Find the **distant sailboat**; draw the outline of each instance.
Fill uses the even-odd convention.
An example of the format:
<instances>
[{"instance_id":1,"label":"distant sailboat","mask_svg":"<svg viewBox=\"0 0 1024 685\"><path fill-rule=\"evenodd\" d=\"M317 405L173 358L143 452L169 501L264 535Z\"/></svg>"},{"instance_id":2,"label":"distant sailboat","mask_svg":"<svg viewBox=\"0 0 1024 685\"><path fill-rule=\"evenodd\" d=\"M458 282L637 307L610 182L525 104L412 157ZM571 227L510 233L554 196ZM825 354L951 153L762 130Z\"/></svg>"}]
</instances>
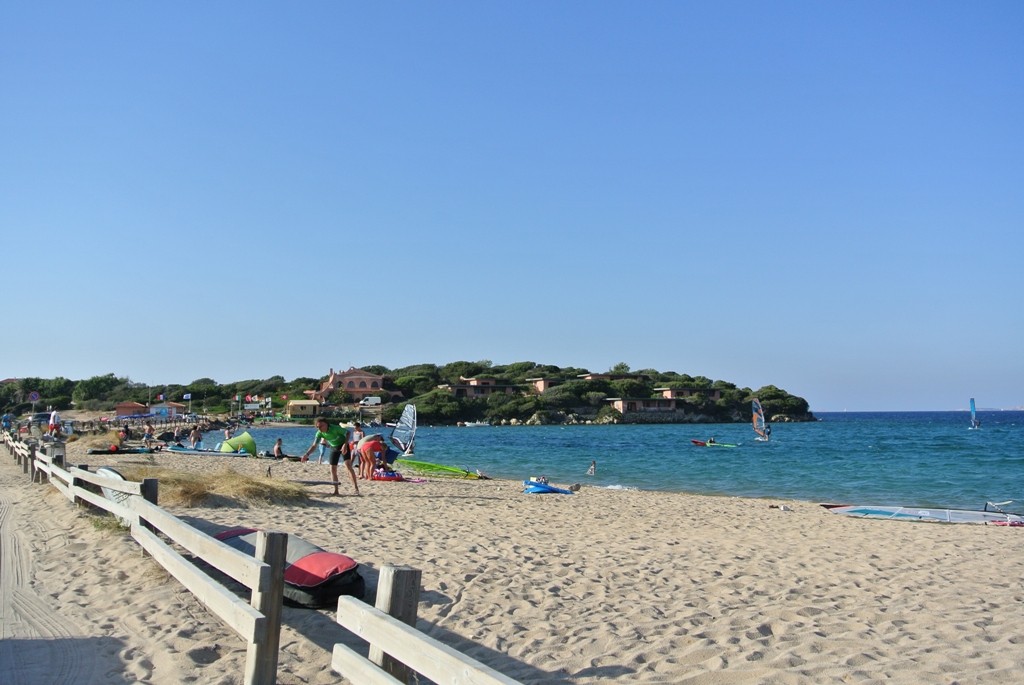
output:
<instances>
[{"instance_id":1,"label":"distant sailboat","mask_svg":"<svg viewBox=\"0 0 1024 685\"><path fill-rule=\"evenodd\" d=\"M764 413L759 400L755 398L752 402L752 417L753 429L758 436L754 440L761 441L768 441L770 436L770 429L767 428L764 417Z\"/></svg>"},{"instance_id":2,"label":"distant sailboat","mask_svg":"<svg viewBox=\"0 0 1024 685\"><path fill-rule=\"evenodd\" d=\"M969 402L970 404L970 423L969 430L975 430L980 428L981 422L977 419L976 414L975 399L972 397Z\"/></svg>"}]
</instances>

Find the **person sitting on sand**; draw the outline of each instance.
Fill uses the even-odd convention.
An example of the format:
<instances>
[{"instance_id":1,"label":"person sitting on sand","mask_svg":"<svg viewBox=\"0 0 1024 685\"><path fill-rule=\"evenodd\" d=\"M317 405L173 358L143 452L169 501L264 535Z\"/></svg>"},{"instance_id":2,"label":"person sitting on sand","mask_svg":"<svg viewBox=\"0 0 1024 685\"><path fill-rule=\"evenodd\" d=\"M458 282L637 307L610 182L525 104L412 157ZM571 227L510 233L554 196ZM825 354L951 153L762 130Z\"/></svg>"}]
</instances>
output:
<instances>
[{"instance_id":1,"label":"person sitting on sand","mask_svg":"<svg viewBox=\"0 0 1024 685\"><path fill-rule=\"evenodd\" d=\"M348 430L338 424L330 425L326 418L320 417L315 422L317 431L310 446L301 457L301 462L307 462L310 454L314 451L321 439L325 439L331 448L330 460L332 480L335 496L339 495L338 465L339 460L343 460L345 467L348 471L355 490L356 495L360 495L355 471L352 466L352 453L348 441Z\"/></svg>"},{"instance_id":2,"label":"person sitting on sand","mask_svg":"<svg viewBox=\"0 0 1024 685\"><path fill-rule=\"evenodd\" d=\"M288 457L283 451L283 442L282 438L277 438L273 447L272 456L278 459L283 459Z\"/></svg>"}]
</instances>

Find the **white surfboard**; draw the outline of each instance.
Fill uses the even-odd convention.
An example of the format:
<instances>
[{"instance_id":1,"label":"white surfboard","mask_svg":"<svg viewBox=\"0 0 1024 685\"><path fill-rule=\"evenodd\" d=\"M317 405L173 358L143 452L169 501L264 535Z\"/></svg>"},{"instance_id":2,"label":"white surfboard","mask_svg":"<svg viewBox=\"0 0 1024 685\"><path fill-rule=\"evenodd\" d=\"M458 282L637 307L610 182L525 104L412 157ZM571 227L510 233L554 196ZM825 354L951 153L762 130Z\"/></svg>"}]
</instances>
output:
<instances>
[{"instance_id":1,"label":"white surfboard","mask_svg":"<svg viewBox=\"0 0 1024 685\"><path fill-rule=\"evenodd\" d=\"M128 493L105 487L100 487L105 498L123 506L131 495ZM105 477L116 480L124 481L126 480L122 474L112 467L101 467L96 470L96 474ZM118 516L118 521L124 526L131 526L131 520Z\"/></svg>"}]
</instances>

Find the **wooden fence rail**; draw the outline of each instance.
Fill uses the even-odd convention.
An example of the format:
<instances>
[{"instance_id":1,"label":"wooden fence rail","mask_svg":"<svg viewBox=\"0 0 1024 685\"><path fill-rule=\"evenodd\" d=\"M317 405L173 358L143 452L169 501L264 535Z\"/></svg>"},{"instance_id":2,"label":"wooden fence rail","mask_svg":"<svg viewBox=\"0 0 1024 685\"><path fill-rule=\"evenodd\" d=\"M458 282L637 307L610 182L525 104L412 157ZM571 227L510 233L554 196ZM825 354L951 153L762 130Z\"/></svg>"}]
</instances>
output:
<instances>
[{"instance_id":1,"label":"wooden fence rail","mask_svg":"<svg viewBox=\"0 0 1024 685\"><path fill-rule=\"evenodd\" d=\"M155 480L149 479L141 483L109 478L89 471L87 467L65 467L35 445L18 441L5 432L2 441L35 483L44 479L73 503L86 502L129 522L132 538L201 602L247 642L246 669L243 682L249 685L271 685L276 682L279 647L287 534L278 532L260 532L257 537L255 556L249 556L188 525L156 504L158 488ZM251 601L247 603L203 571L162 539L161 535L251 589ZM122 505L84 487L85 483L130 495Z\"/></svg>"},{"instance_id":2,"label":"wooden fence rail","mask_svg":"<svg viewBox=\"0 0 1024 685\"><path fill-rule=\"evenodd\" d=\"M331 667L352 682L362 685L398 685L408 682L410 669L435 682L450 685L520 685L517 681L426 635L415 629L415 609L418 603L420 570L389 565L382 567L376 608L351 597L339 597L337 622L351 632L370 643L370 659L365 658L344 644L334 644ZM390 602L397 597L399 602ZM391 605L385 610L382 605Z\"/></svg>"},{"instance_id":3,"label":"wooden fence rail","mask_svg":"<svg viewBox=\"0 0 1024 685\"><path fill-rule=\"evenodd\" d=\"M272 532L258 534L254 558L194 528L157 505L158 485L154 479L139 483L108 478L90 471L86 465L67 468L34 444L21 442L16 436L4 432L3 444L35 483L45 479L72 502L84 502L107 511L130 524L132 538L213 613L248 642L244 683L251 685L275 684L280 640L284 570L287 542L286 533ZM334 645L330 667L350 681L362 685L402 685L415 672L442 685L520 685L516 681L415 629L421 571L403 566L387 565L381 568L375 608L347 595L339 598L336 622L370 644L368 658L340 643ZM248 604L177 552L162 536L252 590ZM131 495L122 505L81 486L85 483Z\"/></svg>"}]
</instances>

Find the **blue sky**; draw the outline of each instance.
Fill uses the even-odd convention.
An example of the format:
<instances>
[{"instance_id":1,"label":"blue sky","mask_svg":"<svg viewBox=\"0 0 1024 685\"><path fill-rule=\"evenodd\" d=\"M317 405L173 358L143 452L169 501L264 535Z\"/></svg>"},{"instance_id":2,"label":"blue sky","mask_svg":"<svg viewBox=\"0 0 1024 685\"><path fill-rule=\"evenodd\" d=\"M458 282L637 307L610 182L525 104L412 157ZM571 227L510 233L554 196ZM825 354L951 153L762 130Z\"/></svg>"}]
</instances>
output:
<instances>
[{"instance_id":1,"label":"blue sky","mask_svg":"<svg viewBox=\"0 0 1024 685\"><path fill-rule=\"evenodd\" d=\"M6 309L0 375L82 378L109 373L152 384L326 375L329 368L491 359L495 364L528 361L604 371L619 363L704 376L755 388L771 383L807 399L815 411L957 409L975 395L980 407L1024 407L1024 143L1024 2L374 2L65 3L44 1L0 6L0 217Z\"/></svg>"}]
</instances>

